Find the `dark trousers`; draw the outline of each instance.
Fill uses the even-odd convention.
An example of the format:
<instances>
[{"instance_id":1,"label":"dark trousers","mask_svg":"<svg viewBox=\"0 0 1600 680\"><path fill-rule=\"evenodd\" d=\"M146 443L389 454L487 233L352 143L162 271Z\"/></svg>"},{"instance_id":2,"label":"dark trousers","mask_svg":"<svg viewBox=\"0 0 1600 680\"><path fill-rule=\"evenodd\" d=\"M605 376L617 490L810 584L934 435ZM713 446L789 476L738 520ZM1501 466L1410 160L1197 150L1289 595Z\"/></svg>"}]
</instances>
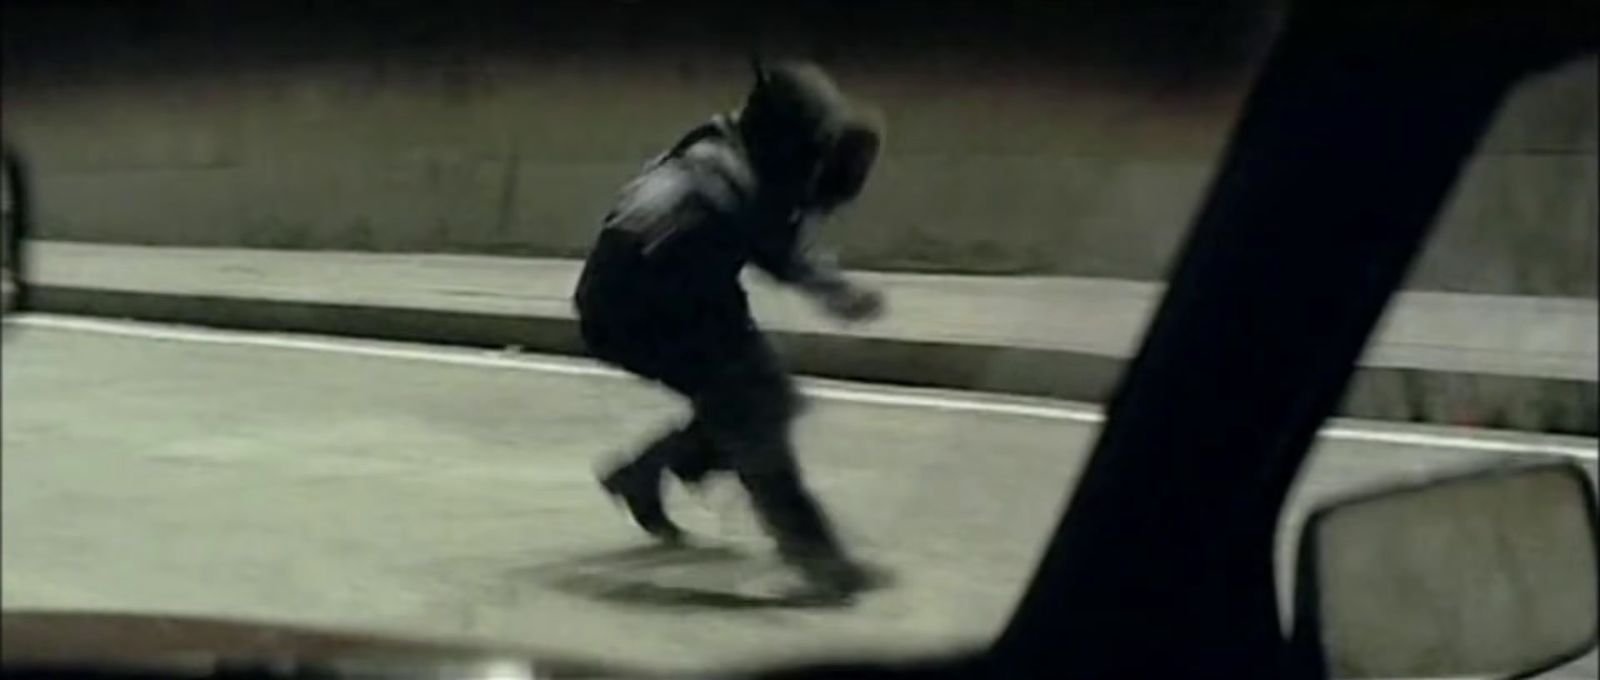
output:
<instances>
[{"instance_id":1,"label":"dark trousers","mask_svg":"<svg viewBox=\"0 0 1600 680\"><path fill-rule=\"evenodd\" d=\"M689 422L664 434L645 448L631 464L673 474L688 483L697 483L714 473L729 472L737 476L751 498L753 508L786 559L843 557L842 549L830 522L802 479L791 441L791 428L803 405L794 383L763 336L749 322L727 326L718 323L718 332L660 335L666 329L616 329L585 322L584 338L596 356L638 375L662 383L689 400L693 415ZM642 340L652 341L648 346L634 347Z\"/></svg>"}]
</instances>

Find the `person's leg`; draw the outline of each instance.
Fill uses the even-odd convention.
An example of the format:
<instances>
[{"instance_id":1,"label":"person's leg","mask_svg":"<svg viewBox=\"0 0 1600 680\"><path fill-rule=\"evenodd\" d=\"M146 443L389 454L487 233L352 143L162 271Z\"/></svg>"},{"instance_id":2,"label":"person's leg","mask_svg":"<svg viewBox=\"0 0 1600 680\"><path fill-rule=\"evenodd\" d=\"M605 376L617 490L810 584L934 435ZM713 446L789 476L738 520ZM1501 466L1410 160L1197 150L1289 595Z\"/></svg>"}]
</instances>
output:
<instances>
[{"instance_id":1,"label":"person's leg","mask_svg":"<svg viewBox=\"0 0 1600 680\"><path fill-rule=\"evenodd\" d=\"M731 457L731 465L749 495L755 512L776 543L780 556L791 562L843 559L844 550L822 508L806 487L788 444L769 434L737 435L741 439L727 445L738 452Z\"/></svg>"},{"instance_id":2,"label":"person's leg","mask_svg":"<svg viewBox=\"0 0 1600 680\"><path fill-rule=\"evenodd\" d=\"M662 472L685 444L677 429L653 441L637 454L612 464L600 476L599 482L606 493L623 503L635 522L648 533L664 541L675 542L681 539L683 531L666 514L661 493ZM658 362L654 360L652 349L637 340L651 336L606 307L598 306L587 309L580 303L580 334L591 354L596 358L646 380L660 382Z\"/></svg>"},{"instance_id":3,"label":"person's leg","mask_svg":"<svg viewBox=\"0 0 1600 680\"><path fill-rule=\"evenodd\" d=\"M625 504L636 523L657 538L674 542L682 539L683 532L666 513L662 497L663 473L669 471L687 484L698 484L713 472L726 469L726 464L699 418L695 417L685 424L675 426L654 440L632 458L614 465L600 480L603 488ZM632 351L613 351L596 355L639 376L663 385L686 398L702 390L709 363L703 344L674 342L675 334L655 333L631 333L627 337L651 337L668 342L652 347L627 347ZM591 332L585 334L592 347L597 346L600 333ZM696 353L677 349L686 345L697 349Z\"/></svg>"},{"instance_id":4,"label":"person's leg","mask_svg":"<svg viewBox=\"0 0 1600 680\"><path fill-rule=\"evenodd\" d=\"M670 432L662 437L673 441L662 454L665 468L687 485L699 485L711 474L727 470L727 462L702 421L696 416L685 425Z\"/></svg>"},{"instance_id":5,"label":"person's leg","mask_svg":"<svg viewBox=\"0 0 1600 680\"><path fill-rule=\"evenodd\" d=\"M869 586L874 578L849 557L826 514L804 482L790 439L792 423L801 410L800 396L775 355L758 335L746 348L731 355L716 379L694 400L696 412L714 444L748 492L754 511L776 543L780 556L800 571L814 586L824 590L817 595L845 596Z\"/></svg>"},{"instance_id":6,"label":"person's leg","mask_svg":"<svg viewBox=\"0 0 1600 680\"><path fill-rule=\"evenodd\" d=\"M602 477L601 482L607 492L618 497L625 503L636 522L649 533L664 540L673 541L681 540L683 532L666 514L662 497L663 472L670 472L686 484L697 485L712 473L726 470L726 463L698 420L691 420L688 424L671 430L651 442L636 456L614 467Z\"/></svg>"},{"instance_id":7,"label":"person's leg","mask_svg":"<svg viewBox=\"0 0 1600 680\"><path fill-rule=\"evenodd\" d=\"M636 523L648 533L664 541L675 542L682 539L683 531L666 513L662 496L663 472L677 459L685 457L684 451L692 451L694 447L682 429L676 429L650 443L635 457L615 466L601 477L601 484L605 491L623 502Z\"/></svg>"},{"instance_id":8,"label":"person's leg","mask_svg":"<svg viewBox=\"0 0 1600 680\"><path fill-rule=\"evenodd\" d=\"M692 331L658 334L658 345L648 365L639 366L640 372L689 401L692 406L714 381L725 358L720 340L728 332ZM711 473L727 469L726 460L716 445L697 409L688 422L675 427L660 437L641 455L641 459L661 470L668 470L687 484L698 484Z\"/></svg>"}]
</instances>

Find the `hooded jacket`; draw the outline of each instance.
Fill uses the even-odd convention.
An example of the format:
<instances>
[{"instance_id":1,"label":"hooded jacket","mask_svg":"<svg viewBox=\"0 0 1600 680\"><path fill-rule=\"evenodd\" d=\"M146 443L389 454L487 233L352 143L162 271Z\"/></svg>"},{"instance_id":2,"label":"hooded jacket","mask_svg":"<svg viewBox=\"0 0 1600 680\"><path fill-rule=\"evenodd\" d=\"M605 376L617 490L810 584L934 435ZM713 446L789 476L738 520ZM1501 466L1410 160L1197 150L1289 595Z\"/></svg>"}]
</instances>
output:
<instances>
[{"instance_id":1,"label":"hooded jacket","mask_svg":"<svg viewBox=\"0 0 1600 680\"><path fill-rule=\"evenodd\" d=\"M801 207L764 192L733 116L721 115L689 132L627 184L603 221L599 238L586 263L574 299L585 324L624 326L654 333L723 328L743 330L752 326L746 296L738 277L745 266L751 263L778 280L819 294L846 285L830 256L812 247L806 233L806 216Z\"/></svg>"}]
</instances>

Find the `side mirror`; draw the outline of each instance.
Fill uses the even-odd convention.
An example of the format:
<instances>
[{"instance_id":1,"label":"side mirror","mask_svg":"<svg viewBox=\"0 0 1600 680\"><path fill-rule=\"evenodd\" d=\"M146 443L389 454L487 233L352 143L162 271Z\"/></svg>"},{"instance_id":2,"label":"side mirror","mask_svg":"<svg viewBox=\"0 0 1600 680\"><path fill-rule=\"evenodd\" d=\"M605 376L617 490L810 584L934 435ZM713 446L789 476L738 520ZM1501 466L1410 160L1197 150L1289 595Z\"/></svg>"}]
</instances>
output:
<instances>
[{"instance_id":1,"label":"side mirror","mask_svg":"<svg viewBox=\"0 0 1600 680\"><path fill-rule=\"evenodd\" d=\"M1319 507L1308 519L1299 544L1293 641L1297 662L1311 666L1307 677L1360 678L1498 677L1530 675L1569 662L1596 646L1599 538L1594 491L1582 466L1564 462L1524 466L1503 466L1362 495Z\"/></svg>"}]
</instances>

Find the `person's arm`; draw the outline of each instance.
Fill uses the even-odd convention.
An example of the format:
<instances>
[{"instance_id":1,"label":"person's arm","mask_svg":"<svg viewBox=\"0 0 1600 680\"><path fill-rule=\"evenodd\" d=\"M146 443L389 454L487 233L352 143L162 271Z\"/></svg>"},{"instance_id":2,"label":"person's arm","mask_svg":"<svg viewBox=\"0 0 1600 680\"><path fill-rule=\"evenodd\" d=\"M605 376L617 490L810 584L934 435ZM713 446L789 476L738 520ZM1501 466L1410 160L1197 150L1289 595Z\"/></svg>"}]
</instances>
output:
<instances>
[{"instance_id":1,"label":"person's arm","mask_svg":"<svg viewBox=\"0 0 1600 680\"><path fill-rule=\"evenodd\" d=\"M805 224L796 219L774 229L757 240L752 252L752 263L773 278L810 294L825 294L849 286L836 264L836 259L832 253L817 246L808 236Z\"/></svg>"},{"instance_id":2,"label":"person's arm","mask_svg":"<svg viewBox=\"0 0 1600 680\"><path fill-rule=\"evenodd\" d=\"M867 320L881 313L883 302L879 293L851 282L838 267L833 253L816 245L810 238L804 222L796 219L780 227L763 239L758 239L752 253L751 262L775 279L798 289L821 304L831 314L849 320Z\"/></svg>"}]
</instances>

